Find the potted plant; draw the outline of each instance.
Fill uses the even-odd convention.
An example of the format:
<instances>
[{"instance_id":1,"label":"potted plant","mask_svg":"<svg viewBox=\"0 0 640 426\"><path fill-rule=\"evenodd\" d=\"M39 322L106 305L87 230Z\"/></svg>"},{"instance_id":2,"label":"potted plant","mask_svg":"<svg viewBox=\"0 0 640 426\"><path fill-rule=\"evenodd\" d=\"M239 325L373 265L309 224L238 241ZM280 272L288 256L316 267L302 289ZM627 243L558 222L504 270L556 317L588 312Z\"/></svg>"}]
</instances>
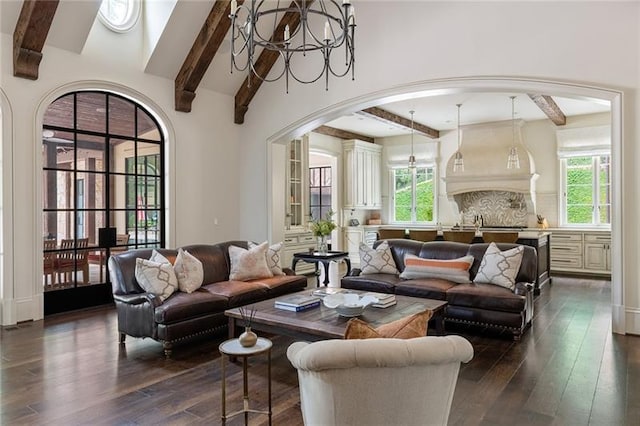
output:
<instances>
[{"instance_id":1,"label":"potted plant","mask_svg":"<svg viewBox=\"0 0 640 426\"><path fill-rule=\"evenodd\" d=\"M332 218L335 213L331 209L325 214L324 218L318 219L319 220L312 219L310 223L310 228L313 234L313 235L317 237L318 241L317 251L320 253L327 253L328 249L327 242L327 236L336 228L336 224L334 222Z\"/></svg>"}]
</instances>

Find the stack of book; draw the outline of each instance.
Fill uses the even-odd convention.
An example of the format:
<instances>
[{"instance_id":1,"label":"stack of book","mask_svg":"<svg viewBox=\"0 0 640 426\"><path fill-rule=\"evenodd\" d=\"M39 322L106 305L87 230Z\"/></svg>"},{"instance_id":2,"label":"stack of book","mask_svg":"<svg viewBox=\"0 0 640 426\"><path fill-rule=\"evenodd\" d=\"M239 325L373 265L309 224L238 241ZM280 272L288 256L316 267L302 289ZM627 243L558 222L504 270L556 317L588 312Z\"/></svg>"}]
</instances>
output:
<instances>
[{"instance_id":1,"label":"stack of book","mask_svg":"<svg viewBox=\"0 0 640 426\"><path fill-rule=\"evenodd\" d=\"M369 295L378 298L378 302L371 305L373 307L382 308L386 308L394 305L397 303L396 299L395 294L380 293L374 292L366 292L363 296Z\"/></svg>"},{"instance_id":2,"label":"stack of book","mask_svg":"<svg viewBox=\"0 0 640 426\"><path fill-rule=\"evenodd\" d=\"M320 287L312 292L312 296L324 297L328 295L341 293L345 292L345 289L333 287Z\"/></svg>"},{"instance_id":3,"label":"stack of book","mask_svg":"<svg viewBox=\"0 0 640 426\"><path fill-rule=\"evenodd\" d=\"M274 308L298 312L301 311L319 306L322 300L318 297L310 295L292 295L290 296L285 296L276 300L274 304Z\"/></svg>"}]
</instances>

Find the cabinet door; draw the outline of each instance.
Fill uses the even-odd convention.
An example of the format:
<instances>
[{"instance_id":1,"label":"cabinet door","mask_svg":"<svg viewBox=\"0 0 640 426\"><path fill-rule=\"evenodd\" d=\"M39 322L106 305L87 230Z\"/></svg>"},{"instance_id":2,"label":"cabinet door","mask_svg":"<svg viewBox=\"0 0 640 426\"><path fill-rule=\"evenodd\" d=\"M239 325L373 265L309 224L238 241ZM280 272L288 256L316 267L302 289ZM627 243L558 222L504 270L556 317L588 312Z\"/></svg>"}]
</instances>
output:
<instances>
[{"instance_id":1,"label":"cabinet door","mask_svg":"<svg viewBox=\"0 0 640 426\"><path fill-rule=\"evenodd\" d=\"M608 247L606 243L602 243L586 242L584 245L584 265L585 269L588 269L606 271L608 268Z\"/></svg>"},{"instance_id":2,"label":"cabinet door","mask_svg":"<svg viewBox=\"0 0 640 426\"><path fill-rule=\"evenodd\" d=\"M364 234L362 229L358 228L345 228L345 247L347 247L347 252L349 253L349 257L353 267L359 266L360 261L359 254L359 248L360 244L363 240Z\"/></svg>"},{"instance_id":3,"label":"cabinet door","mask_svg":"<svg viewBox=\"0 0 640 426\"><path fill-rule=\"evenodd\" d=\"M366 184L368 180L367 171L367 161L368 159L367 152L362 150L355 150L355 165L354 169L355 179L355 207L366 208L367 206L367 191Z\"/></svg>"},{"instance_id":4,"label":"cabinet door","mask_svg":"<svg viewBox=\"0 0 640 426\"><path fill-rule=\"evenodd\" d=\"M345 149L343 154L344 154L343 172L344 178L344 193L343 197L344 201L344 208L356 208L355 197L355 182L356 178L355 167L355 149Z\"/></svg>"},{"instance_id":5,"label":"cabinet door","mask_svg":"<svg viewBox=\"0 0 640 426\"><path fill-rule=\"evenodd\" d=\"M585 269L591 269L606 272L610 272L611 236L609 232L605 233L584 233L584 247Z\"/></svg>"},{"instance_id":6,"label":"cabinet door","mask_svg":"<svg viewBox=\"0 0 640 426\"><path fill-rule=\"evenodd\" d=\"M381 155L377 152L367 152L368 159L367 164L367 203L369 208L380 208L381 204Z\"/></svg>"}]
</instances>

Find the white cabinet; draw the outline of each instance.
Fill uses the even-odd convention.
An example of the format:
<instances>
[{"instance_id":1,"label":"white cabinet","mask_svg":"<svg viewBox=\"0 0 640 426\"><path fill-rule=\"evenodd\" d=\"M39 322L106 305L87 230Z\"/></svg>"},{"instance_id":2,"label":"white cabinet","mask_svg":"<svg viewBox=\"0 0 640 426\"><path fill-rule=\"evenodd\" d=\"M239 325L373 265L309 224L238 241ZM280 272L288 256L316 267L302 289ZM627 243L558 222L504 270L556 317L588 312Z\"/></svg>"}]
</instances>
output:
<instances>
[{"instance_id":1,"label":"white cabinet","mask_svg":"<svg viewBox=\"0 0 640 426\"><path fill-rule=\"evenodd\" d=\"M290 142L287 147L287 155L286 186L285 190L286 198L286 204L285 208L286 216L286 229L303 229L306 225L308 217L308 193L309 189L308 164L308 139L305 137L301 139L295 139Z\"/></svg>"},{"instance_id":2,"label":"white cabinet","mask_svg":"<svg viewBox=\"0 0 640 426\"><path fill-rule=\"evenodd\" d=\"M352 267L359 267L360 261L359 253L359 249L360 243L364 241L364 232L362 227L344 227L344 246L346 247L346 251L348 252Z\"/></svg>"},{"instance_id":3,"label":"white cabinet","mask_svg":"<svg viewBox=\"0 0 640 426\"><path fill-rule=\"evenodd\" d=\"M382 146L357 140L350 140L343 143L344 171L344 180L345 184L344 199L344 208L373 209L380 209L382 204L381 197L381 158Z\"/></svg>"},{"instance_id":4,"label":"white cabinet","mask_svg":"<svg viewBox=\"0 0 640 426\"><path fill-rule=\"evenodd\" d=\"M611 254L611 239L609 234L597 233L591 233L587 234L584 234L584 269L595 271L597 272L610 273L611 269L610 262Z\"/></svg>"},{"instance_id":5,"label":"white cabinet","mask_svg":"<svg viewBox=\"0 0 640 426\"><path fill-rule=\"evenodd\" d=\"M578 232L559 232L553 231L551 237L551 270L564 271L581 270L583 266L583 257L582 253L583 249L582 237L582 233Z\"/></svg>"},{"instance_id":6,"label":"white cabinet","mask_svg":"<svg viewBox=\"0 0 640 426\"><path fill-rule=\"evenodd\" d=\"M285 235L282 260L282 266L290 268L291 267L294 253L303 252L307 252L316 248L316 239L311 232L301 232L299 233L288 233ZM295 272L298 274L303 274L310 273L315 271L315 265L301 261L297 263Z\"/></svg>"},{"instance_id":7,"label":"white cabinet","mask_svg":"<svg viewBox=\"0 0 640 426\"><path fill-rule=\"evenodd\" d=\"M362 242L373 249L373 245L377 239L377 227L366 226L364 227L360 226L344 227L343 229L344 233L344 246L349 254L352 267L360 267L360 260L359 247Z\"/></svg>"},{"instance_id":8,"label":"white cabinet","mask_svg":"<svg viewBox=\"0 0 640 426\"><path fill-rule=\"evenodd\" d=\"M584 274L610 274L611 270L610 262L611 252L611 235L609 231L578 231L564 230L562 231L552 231L551 244L551 267L552 271L563 272L572 272Z\"/></svg>"}]
</instances>

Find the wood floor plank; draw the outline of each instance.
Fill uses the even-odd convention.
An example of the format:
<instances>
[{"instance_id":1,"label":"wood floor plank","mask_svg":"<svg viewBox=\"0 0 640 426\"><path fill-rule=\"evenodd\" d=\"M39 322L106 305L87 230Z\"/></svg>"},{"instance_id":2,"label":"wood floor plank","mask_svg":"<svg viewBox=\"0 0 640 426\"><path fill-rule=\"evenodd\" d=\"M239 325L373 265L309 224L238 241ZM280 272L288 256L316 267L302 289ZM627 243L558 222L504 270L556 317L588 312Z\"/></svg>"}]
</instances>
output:
<instances>
[{"instance_id":1,"label":"wood floor plank","mask_svg":"<svg viewBox=\"0 0 640 426\"><path fill-rule=\"evenodd\" d=\"M151 340L128 338L125 345L118 345L117 320L113 307L100 308L48 317L43 321L22 324L0 330L0 424L49 425L88 424L94 425L133 424L209 425L220 423L221 375L219 345L225 336L176 348L172 359L165 359L160 344ZM556 277L552 286L548 287L536 298L534 324L517 344L507 334L463 326L446 330L467 337L474 347L474 359L461 367L450 418L449 425L636 425L640 416L640 337L612 335L611 330L610 285L607 281ZM272 363L273 425L293 426L302 425L296 372L286 358L286 350L292 339L270 335L274 342ZM250 364L250 396L258 409L266 406L266 361L257 356ZM228 408L242 407L242 372L240 364L228 364ZM267 415L250 415L250 425L267 425ZM230 421L230 425L244 424L240 416Z\"/></svg>"}]
</instances>

